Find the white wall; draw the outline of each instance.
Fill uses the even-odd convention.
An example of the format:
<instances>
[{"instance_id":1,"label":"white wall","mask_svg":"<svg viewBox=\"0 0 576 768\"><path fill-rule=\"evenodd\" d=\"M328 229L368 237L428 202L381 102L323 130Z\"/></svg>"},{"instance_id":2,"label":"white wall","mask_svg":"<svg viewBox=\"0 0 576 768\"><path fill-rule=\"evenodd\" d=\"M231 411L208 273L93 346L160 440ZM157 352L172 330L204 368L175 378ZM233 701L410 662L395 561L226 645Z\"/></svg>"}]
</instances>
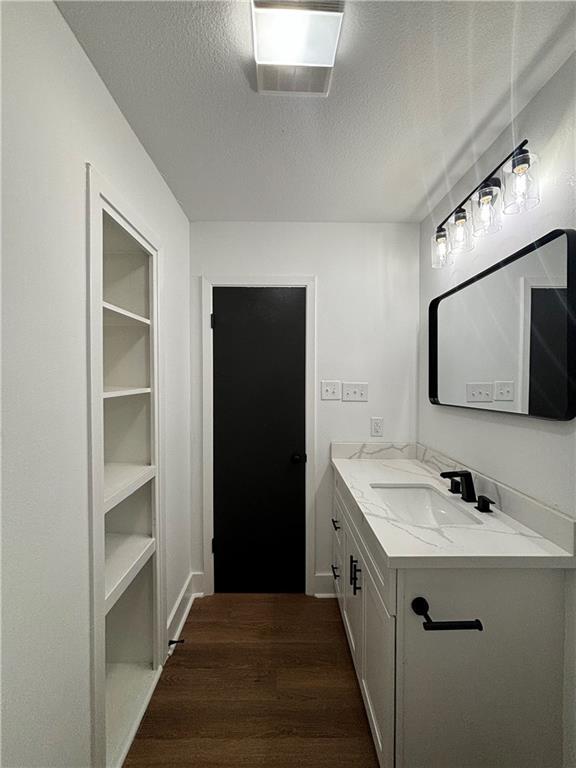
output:
<instances>
[{"instance_id":1,"label":"white wall","mask_svg":"<svg viewBox=\"0 0 576 768\"><path fill-rule=\"evenodd\" d=\"M576 228L576 53L542 89L450 194L421 225L420 273L419 418L419 440L478 470L576 517L576 422L551 422L515 415L486 413L430 405L427 396L428 355L427 337L428 325L427 315L429 300L555 228ZM528 138L531 148L539 155L543 184L541 204L534 210L517 216L505 217L502 231L478 243L474 251L458 258L455 268L435 271L430 268L430 243L435 225L523 138ZM565 766L576 767L576 582L571 576L568 581L566 655Z\"/></svg>"},{"instance_id":2,"label":"white wall","mask_svg":"<svg viewBox=\"0 0 576 768\"><path fill-rule=\"evenodd\" d=\"M187 219L52 2L39 3L3 3L3 263L4 481L2 598L3 766L87 766L89 761L89 544L87 443L86 246L85 162L90 161L138 212L165 247L160 267L161 303L160 334L163 397L161 407L165 456L165 501L167 516L168 611L190 573L189 324L189 228Z\"/></svg>"},{"instance_id":3,"label":"white wall","mask_svg":"<svg viewBox=\"0 0 576 768\"><path fill-rule=\"evenodd\" d=\"M420 286L420 313L419 440L458 459L482 472L575 516L576 484L576 446L574 422L551 422L512 415L498 415L431 405L428 400L428 306L431 299L553 229L576 227L576 177L575 156L576 106L576 56L572 56L455 188L452 192L421 225ZM477 241L474 251L457 257L455 267L432 271L430 264L431 239L435 225L523 138L528 138L531 149L539 155L542 180L542 201L536 209L516 216L505 216L503 229L498 233Z\"/></svg>"},{"instance_id":4,"label":"white wall","mask_svg":"<svg viewBox=\"0 0 576 768\"><path fill-rule=\"evenodd\" d=\"M387 440L405 441L414 440L416 432L415 414L416 350L418 304L418 226L408 224L215 223L193 223L191 229L192 275L317 275L317 379L361 380L370 383L368 404L319 400L317 386L316 527L317 534L316 573L326 574L330 567L331 475L329 469L329 447L332 440L370 440L370 415L384 416L384 433ZM193 354L194 388L198 391L201 370L197 331L201 316L195 312L196 329ZM200 424L201 398L196 394L193 419ZM200 445L195 443L195 472L199 472ZM319 578L317 588L324 592L330 585L330 580ZM198 291L198 281L193 278L194 290ZM203 561L198 551L198 566Z\"/></svg>"}]
</instances>

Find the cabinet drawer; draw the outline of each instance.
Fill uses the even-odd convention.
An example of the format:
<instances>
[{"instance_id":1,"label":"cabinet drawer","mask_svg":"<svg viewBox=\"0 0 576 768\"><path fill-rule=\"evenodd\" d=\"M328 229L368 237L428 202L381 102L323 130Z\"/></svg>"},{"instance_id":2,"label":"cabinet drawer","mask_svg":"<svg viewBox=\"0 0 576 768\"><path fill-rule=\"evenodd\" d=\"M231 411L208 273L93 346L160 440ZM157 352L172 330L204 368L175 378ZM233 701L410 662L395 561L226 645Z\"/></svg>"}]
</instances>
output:
<instances>
[{"instance_id":1,"label":"cabinet drawer","mask_svg":"<svg viewBox=\"0 0 576 768\"><path fill-rule=\"evenodd\" d=\"M387 566L384 552L367 519L338 474L335 474L334 501L333 508L335 513L343 518L359 542L364 559L371 570L374 581L390 615L396 615L396 570Z\"/></svg>"},{"instance_id":2,"label":"cabinet drawer","mask_svg":"<svg viewBox=\"0 0 576 768\"><path fill-rule=\"evenodd\" d=\"M342 502L337 493L335 491L333 499L331 523L332 531L334 536L338 541L341 547L342 543L342 531L343 521L345 517L344 507Z\"/></svg>"},{"instance_id":3,"label":"cabinet drawer","mask_svg":"<svg viewBox=\"0 0 576 768\"><path fill-rule=\"evenodd\" d=\"M332 538L332 552L331 567L334 586L334 591L342 608L343 590L345 574L343 547L343 538L334 531Z\"/></svg>"}]
</instances>

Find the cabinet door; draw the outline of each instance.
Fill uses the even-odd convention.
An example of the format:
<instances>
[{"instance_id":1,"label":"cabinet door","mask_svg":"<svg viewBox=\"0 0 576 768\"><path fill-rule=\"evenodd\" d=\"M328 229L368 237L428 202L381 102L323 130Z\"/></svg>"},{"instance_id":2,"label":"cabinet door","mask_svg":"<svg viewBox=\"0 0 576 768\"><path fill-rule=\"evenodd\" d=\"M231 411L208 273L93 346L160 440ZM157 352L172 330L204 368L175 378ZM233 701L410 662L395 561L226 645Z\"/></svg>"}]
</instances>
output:
<instances>
[{"instance_id":1,"label":"cabinet door","mask_svg":"<svg viewBox=\"0 0 576 768\"><path fill-rule=\"evenodd\" d=\"M564 574L553 569L464 569L407 569L402 574L399 592L397 668L398 707L397 716L397 765L402 768L557 768L562 765L563 664L565 621ZM429 603L431 618L437 621L481 619L484 631L423 631L423 618L414 613L410 603L417 596L425 597Z\"/></svg>"},{"instance_id":2,"label":"cabinet door","mask_svg":"<svg viewBox=\"0 0 576 768\"><path fill-rule=\"evenodd\" d=\"M332 540L332 571L334 586L334 590L339 602L340 608L342 611L343 603L343 595L344 577L342 543L342 529L340 524L340 528L339 532L333 531Z\"/></svg>"},{"instance_id":3,"label":"cabinet door","mask_svg":"<svg viewBox=\"0 0 576 768\"><path fill-rule=\"evenodd\" d=\"M341 547L342 543L342 529L344 514L341 502L335 490L334 494L331 523L332 527L332 531Z\"/></svg>"},{"instance_id":4,"label":"cabinet door","mask_svg":"<svg viewBox=\"0 0 576 768\"><path fill-rule=\"evenodd\" d=\"M363 649L363 662L361 684L367 712L381 768L392 768L394 764L394 744L395 660L395 619L390 616L378 592L370 573L366 572L363 576L364 618Z\"/></svg>"},{"instance_id":5,"label":"cabinet door","mask_svg":"<svg viewBox=\"0 0 576 768\"><path fill-rule=\"evenodd\" d=\"M363 629L363 603L362 584L364 573L364 564L358 547L347 523L345 521L342 527L344 560L343 567L343 585L344 621L356 669L359 677L361 673L363 645L362 639Z\"/></svg>"}]
</instances>

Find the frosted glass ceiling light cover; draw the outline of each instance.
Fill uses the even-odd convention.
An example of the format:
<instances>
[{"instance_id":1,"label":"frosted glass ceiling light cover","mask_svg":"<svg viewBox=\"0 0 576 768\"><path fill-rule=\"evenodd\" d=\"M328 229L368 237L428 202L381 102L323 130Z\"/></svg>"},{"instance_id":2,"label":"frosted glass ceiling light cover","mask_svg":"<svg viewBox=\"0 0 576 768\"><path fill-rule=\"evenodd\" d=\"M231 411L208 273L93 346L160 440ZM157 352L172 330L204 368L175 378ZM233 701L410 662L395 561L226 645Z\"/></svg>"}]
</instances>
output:
<instances>
[{"instance_id":1,"label":"frosted glass ceiling light cover","mask_svg":"<svg viewBox=\"0 0 576 768\"><path fill-rule=\"evenodd\" d=\"M339 13L290 8L262 8L253 6L254 53L257 64L326 67L333 67L335 59L343 14Z\"/></svg>"},{"instance_id":2,"label":"frosted glass ceiling light cover","mask_svg":"<svg viewBox=\"0 0 576 768\"><path fill-rule=\"evenodd\" d=\"M459 207L454 213L449 224L450 242L451 251L456 254L468 252L474 247L471 224L467 210L463 207Z\"/></svg>"},{"instance_id":3,"label":"frosted glass ceiling light cover","mask_svg":"<svg viewBox=\"0 0 576 768\"><path fill-rule=\"evenodd\" d=\"M503 167L504 181L504 214L514 214L529 210L538 205L540 201L540 195L538 169L538 157L526 148L515 151L512 157Z\"/></svg>"},{"instance_id":4,"label":"frosted glass ceiling light cover","mask_svg":"<svg viewBox=\"0 0 576 768\"><path fill-rule=\"evenodd\" d=\"M494 233L498 231L502 228L502 205L501 182L499 178L494 177L483 182L479 189L472 197L473 225L474 235L479 237Z\"/></svg>"}]
</instances>

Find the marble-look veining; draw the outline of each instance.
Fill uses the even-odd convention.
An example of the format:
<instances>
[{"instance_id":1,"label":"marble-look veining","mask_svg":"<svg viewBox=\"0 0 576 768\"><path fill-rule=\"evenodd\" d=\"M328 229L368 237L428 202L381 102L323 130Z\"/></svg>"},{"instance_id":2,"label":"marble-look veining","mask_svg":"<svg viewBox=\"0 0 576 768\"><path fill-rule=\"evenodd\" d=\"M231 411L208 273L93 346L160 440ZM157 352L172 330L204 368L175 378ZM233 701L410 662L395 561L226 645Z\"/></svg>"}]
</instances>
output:
<instances>
[{"instance_id":1,"label":"marble-look veining","mask_svg":"<svg viewBox=\"0 0 576 768\"><path fill-rule=\"evenodd\" d=\"M363 460L334 458L331 463L357 504L381 545L389 567L399 568L412 567L551 567L576 568L576 562L571 550L561 546L505 513L497 506L492 514L484 514L475 510L473 504L466 504L449 493L445 482L439 478L438 458L429 456L427 463L408 459ZM387 486L427 486L436 490L453 504L459 505L475 518L475 522L452 525L427 524L423 525L395 519L393 511L378 495L372 484Z\"/></svg>"},{"instance_id":2,"label":"marble-look veining","mask_svg":"<svg viewBox=\"0 0 576 768\"><path fill-rule=\"evenodd\" d=\"M333 442L331 445L331 458L372 460L379 459L415 459L417 452L417 445L413 443L377 442Z\"/></svg>"},{"instance_id":3,"label":"marble-look veining","mask_svg":"<svg viewBox=\"0 0 576 768\"><path fill-rule=\"evenodd\" d=\"M457 460L419 443L416 446L416 459L435 473L458 468L467 469L472 473L477 493L486 495L494 500L498 508L524 525L530 528L568 551L574 551L576 543L576 521L563 513L546 505L541 502L480 473Z\"/></svg>"}]
</instances>

